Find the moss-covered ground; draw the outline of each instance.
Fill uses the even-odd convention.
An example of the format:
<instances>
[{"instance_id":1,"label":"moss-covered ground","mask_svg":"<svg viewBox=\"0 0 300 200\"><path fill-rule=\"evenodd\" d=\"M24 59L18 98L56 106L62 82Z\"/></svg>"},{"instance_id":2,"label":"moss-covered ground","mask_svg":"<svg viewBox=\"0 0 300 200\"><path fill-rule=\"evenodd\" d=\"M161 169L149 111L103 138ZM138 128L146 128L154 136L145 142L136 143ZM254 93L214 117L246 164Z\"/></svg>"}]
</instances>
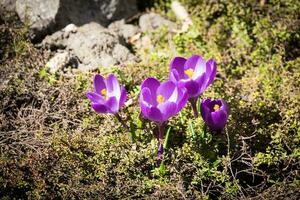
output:
<instances>
[{"instance_id":1,"label":"moss-covered ground","mask_svg":"<svg viewBox=\"0 0 300 200\"><path fill-rule=\"evenodd\" d=\"M169 32L167 28L162 28L154 32L144 34L151 38L152 47L132 48L142 61L138 64L109 69L100 67L96 72L82 73L72 69L67 69L54 75L49 74L44 66L50 55L42 53L31 44L26 37L27 27L19 22L13 14L1 16L0 21L0 199L204 199L298 199L300 195L300 50L300 2L291 0L244 1L232 0L199 1L193 0L181 0L189 11L194 24L188 31L183 33ZM221 133L212 133L206 130L202 118L194 119L189 105L177 116L171 119L167 126L170 136L162 167L156 168L157 141L156 137L157 131L153 123L140 119L140 110L138 104L139 86L146 77L153 76L161 80L167 80L170 60L177 55L187 57L198 53L206 58L214 58L219 65L216 79L202 97L224 98L230 106L230 115L226 129ZM90 103L85 96L86 91L92 89L92 78L95 73L107 74L114 73L125 86L129 94L127 105L120 113L124 117L131 116L133 124L132 131L137 135L133 142L130 134L113 116L96 114L90 107ZM152 9L172 20L177 20L170 10L170 1L161 1L157 0L147 4L153 5Z\"/></svg>"}]
</instances>

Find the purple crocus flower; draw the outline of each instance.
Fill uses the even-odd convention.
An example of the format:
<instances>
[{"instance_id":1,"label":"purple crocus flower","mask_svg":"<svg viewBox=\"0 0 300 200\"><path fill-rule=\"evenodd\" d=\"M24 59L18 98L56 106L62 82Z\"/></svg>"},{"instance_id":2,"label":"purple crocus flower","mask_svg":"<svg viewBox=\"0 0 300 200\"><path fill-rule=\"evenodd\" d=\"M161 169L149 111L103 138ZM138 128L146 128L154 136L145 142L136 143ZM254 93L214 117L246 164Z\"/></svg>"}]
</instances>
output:
<instances>
[{"instance_id":1,"label":"purple crocus flower","mask_svg":"<svg viewBox=\"0 0 300 200\"><path fill-rule=\"evenodd\" d=\"M147 78L142 84L141 88L141 92L139 100L140 102L141 111L144 117L148 119L156 122L160 124L166 121L171 117L177 114L185 105L188 99L188 96L185 88L178 87L177 85L170 81L168 81L161 83L155 78Z\"/></svg>"},{"instance_id":2,"label":"purple crocus flower","mask_svg":"<svg viewBox=\"0 0 300 200\"><path fill-rule=\"evenodd\" d=\"M109 113L116 114L126 101L127 95L125 88L119 84L118 80L116 78L113 74L110 74L106 79L102 76L98 74L96 74L94 78L94 87L95 91L93 92L89 92L87 93L87 97L91 100L92 104L92 107L96 112L101 113Z\"/></svg>"},{"instance_id":3,"label":"purple crocus flower","mask_svg":"<svg viewBox=\"0 0 300 200\"><path fill-rule=\"evenodd\" d=\"M171 69L170 74L170 80L173 82L183 86L188 90L189 97L197 97L212 83L215 78L216 74L216 63L212 58L206 62L200 55L194 55L187 59L180 57L175 57L172 61L170 65Z\"/></svg>"},{"instance_id":4,"label":"purple crocus flower","mask_svg":"<svg viewBox=\"0 0 300 200\"><path fill-rule=\"evenodd\" d=\"M189 96L189 100L191 103L194 113L195 117L199 117L198 116L197 106L196 106L198 98L210 84L214 81L216 74L216 70L217 66L215 60L211 59L206 62L200 55L194 55L187 59L180 57L175 57L172 61L170 65L170 80L175 83L186 88Z\"/></svg>"},{"instance_id":5,"label":"purple crocus flower","mask_svg":"<svg viewBox=\"0 0 300 200\"><path fill-rule=\"evenodd\" d=\"M209 128L214 131L220 131L225 127L229 114L229 109L227 103L222 99L217 99L213 100L209 99L206 99L202 101L201 106L201 114L203 119Z\"/></svg>"},{"instance_id":6,"label":"purple crocus flower","mask_svg":"<svg viewBox=\"0 0 300 200\"><path fill-rule=\"evenodd\" d=\"M180 87L171 81L168 81L161 83L155 78L148 78L142 83L140 96L139 100L142 114L146 118L153 121L157 124L159 132L158 138L159 142L157 162L158 166L160 165L163 157L163 138L164 128L167 120L171 117L177 114L186 104L188 99L188 95L185 88Z\"/></svg>"}]
</instances>

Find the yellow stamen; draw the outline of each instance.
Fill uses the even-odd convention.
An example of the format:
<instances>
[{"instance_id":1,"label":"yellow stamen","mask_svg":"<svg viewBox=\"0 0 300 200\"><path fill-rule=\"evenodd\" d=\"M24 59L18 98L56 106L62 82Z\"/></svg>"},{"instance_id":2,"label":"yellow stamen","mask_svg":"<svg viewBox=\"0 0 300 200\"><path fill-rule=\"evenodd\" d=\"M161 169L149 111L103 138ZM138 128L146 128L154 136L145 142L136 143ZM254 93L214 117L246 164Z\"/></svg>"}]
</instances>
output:
<instances>
[{"instance_id":1,"label":"yellow stamen","mask_svg":"<svg viewBox=\"0 0 300 200\"><path fill-rule=\"evenodd\" d=\"M217 104L215 104L213 108L215 110L213 111L218 111L220 108L221 107Z\"/></svg>"},{"instance_id":2,"label":"yellow stamen","mask_svg":"<svg viewBox=\"0 0 300 200\"><path fill-rule=\"evenodd\" d=\"M165 100L163 96L162 95L158 95L156 101L157 99L157 101L159 104L164 102Z\"/></svg>"},{"instance_id":3,"label":"yellow stamen","mask_svg":"<svg viewBox=\"0 0 300 200\"><path fill-rule=\"evenodd\" d=\"M190 68L190 69L185 70L184 73L191 79L192 79L194 71L194 70Z\"/></svg>"},{"instance_id":4,"label":"yellow stamen","mask_svg":"<svg viewBox=\"0 0 300 200\"><path fill-rule=\"evenodd\" d=\"M106 89L102 89L101 92L102 95L105 96L107 95L107 90Z\"/></svg>"}]
</instances>

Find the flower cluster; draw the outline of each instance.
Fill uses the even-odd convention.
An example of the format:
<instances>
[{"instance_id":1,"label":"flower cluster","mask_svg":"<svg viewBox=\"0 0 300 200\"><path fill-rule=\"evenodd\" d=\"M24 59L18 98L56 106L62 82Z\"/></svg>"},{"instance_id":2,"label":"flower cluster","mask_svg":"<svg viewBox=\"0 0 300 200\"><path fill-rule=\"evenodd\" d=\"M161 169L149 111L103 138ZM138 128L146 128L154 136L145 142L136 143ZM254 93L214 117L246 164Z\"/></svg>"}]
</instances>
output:
<instances>
[{"instance_id":1,"label":"flower cluster","mask_svg":"<svg viewBox=\"0 0 300 200\"><path fill-rule=\"evenodd\" d=\"M189 100L192 105L196 118L198 116L197 103L200 95L211 85L215 78L217 69L216 62L212 59L205 61L200 55L194 55L187 59L180 57L175 57L170 64L170 73L168 81L161 83L154 78L149 78L144 81L141 86L140 103L141 110L144 117L160 124L164 123L171 117L177 114L185 105ZM228 116L228 107L225 101L216 99L217 100L204 99L201 104L201 114L208 127L212 130L221 130L225 127Z\"/></svg>"},{"instance_id":2,"label":"flower cluster","mask_svg":"<svg viewBox=\"0 0 300 200\"><path fill-rule=\"evenodd\" d=\"M212 131L221 131L225 127L229 114L229 110L226 102L222 99L203 99L200 106L200 112L197 108L197 103L202 93L211 85L215 78L217 70L216 62L212 59L207 61L198 55L194 55L187 59L180 57L176 57L171 61L170 68L169 80L162 83L153 77L148 78L142 82L139 103L143 117L155 122L159 128L158 141L159 139L158 156L158 166L162 160L163 148L163 136L164 128L168 120L180 112L189 101L193 110L195 117L198 117L199 111L205 123ZM94 80L94 84L95 92L87 92L87 97L91 100L93 109L99 113L111 113L116 115L118 119L122 122L122 118L117 114L119 110L125 103L127 96L125 88L121 86L115 76L110 74L106 79L100 75L96 74Z\"/></svg>"}]
</instances>

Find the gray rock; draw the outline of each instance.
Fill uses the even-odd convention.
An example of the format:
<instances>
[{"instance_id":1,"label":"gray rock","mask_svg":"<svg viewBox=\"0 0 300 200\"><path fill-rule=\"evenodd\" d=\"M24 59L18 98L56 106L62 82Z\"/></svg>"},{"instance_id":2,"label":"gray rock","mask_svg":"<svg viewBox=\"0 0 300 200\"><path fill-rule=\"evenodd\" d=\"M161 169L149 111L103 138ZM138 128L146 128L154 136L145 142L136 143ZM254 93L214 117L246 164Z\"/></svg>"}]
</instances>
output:
<instances>
[{"instance_id":1,"label":"gray rock","mask_svg":"<svg viewBox=\"0 0 300 200\"><path fill-rule=\"evenodd\" d=\"M120 37L124 38L124 40L128 42L130 39L132 37L138 33L139 32L139 28L138 27L131 24L125 24L125 20L123 18L122 20L116 21L112 23L108 26L108 29L112 31L117 33Z\"/></svg>"},{"instance_id":2,"label":"gray rock","mask_svg":"<svg viewBox=\"0 0 300 200\"><path fill-rule=\"evenodd\" d=\"M60 5L60 1L58 0L49 0L45 1L41 0L17 0L16 5L16 10L20 18L24 23L28 23L30 30L29 35L30 33L30 38L33 39L38 40L49 32L53 31L55 27L55 18L58 13L58 12Z\"/></svg>"},{"instance_id":3,"label":"gray rock","mask_svg":"<svg viewBox=\"0 0 300 200\"><path fill-rule=\"evenodd\" d=\"M111 53L113 58L116 60L121 64L121 63L125 63L129 60L132 60L133 59L132 55L126 47L120 44L116 44L113 49Z\"/></svg>"},{"instance_id":4,"label":"gray rock","mask_svg":"<svg viewBox=\"0 0 300 200\"><path fill-rule=\"evenodd\" d=\"M70 36L70 35L75 34L77 33L78 29L78 27L77 26L73 24L69 24L63 29L59 31L58 31L51 35L46 37L42 42L42 43L37 45L38 47L42 47L46 49L54 50L59 49L65 49L67 46L66 42Z\"/></svg>"},{"instance_id":5,"label":"gray rock","mask_svg":"<svg viewBox=\"0 0 300 200\"><path fill-rule=\"evenodd\" d=\"M0 13L5 12L3 11L7 11L11 12L16 10L15 9L16 0L0 0Z\"/></svg>"},{"instance_id":6,"label":"gray rock","mask_svg":"<svg viewBox=\"0 0 300 200\"><path fill-rule=\"evenodd\" d=\"M167 28L171 31L172 31L176 28L175 23L172 22L164 18L158 14L154 13L149 13L142 15L139 19L139 25L141 29L142 32L145 32L154 30L159 28L163 26L169 27Z\"/></svg>"},{"instance_id":7,"label":"gray rock","mask_svg":"<svg viewBox=\"0 0 300 200\"><path fill-rule=\"evenodd\" d=\"M63 52L59 52L54 55L47 63L46 66L49 70L50 73L54 73L58 71L59 69L63 69L63 68L68 66L71 63L72 59L72 58L69 52L65 51Z\"/></svg>"},{"instance_id":8,"label":"gray rock","mask_svg":"<svg viewBox=\"0 0 300 200\"><path fill-rule=\"evenodd\" d=\"M123 40L115 33L107 29L96 23L92 22L79 27L74 26L76 25L69 25L62 30L57 32L50 36L48 36L42 41L41 47L52 50L63 49L74 54L78 58L79 62L78 68L81 70L92 70L97 68L100 66L109 67L113 65L118 65L126 63L135 62L136 58L126 47Z\"/></svg>"},{"instance_id":9,"label":"gray rock","mask_svg":"<svg viewBox=\"0 0 300 200\"><path fill-rule=\"evenodd\" d=\"M53 33L71 23L72 23L78 26L91 22L97 22L104 26L106 26L113 21L133 15L137 12L136 0L66 0L17 0L16 5L16 10L20 18L24 22L29 23L30 27L30 35L31 39L38 41L42 39L46 34Z\"/></svg>"}]
</instances>

